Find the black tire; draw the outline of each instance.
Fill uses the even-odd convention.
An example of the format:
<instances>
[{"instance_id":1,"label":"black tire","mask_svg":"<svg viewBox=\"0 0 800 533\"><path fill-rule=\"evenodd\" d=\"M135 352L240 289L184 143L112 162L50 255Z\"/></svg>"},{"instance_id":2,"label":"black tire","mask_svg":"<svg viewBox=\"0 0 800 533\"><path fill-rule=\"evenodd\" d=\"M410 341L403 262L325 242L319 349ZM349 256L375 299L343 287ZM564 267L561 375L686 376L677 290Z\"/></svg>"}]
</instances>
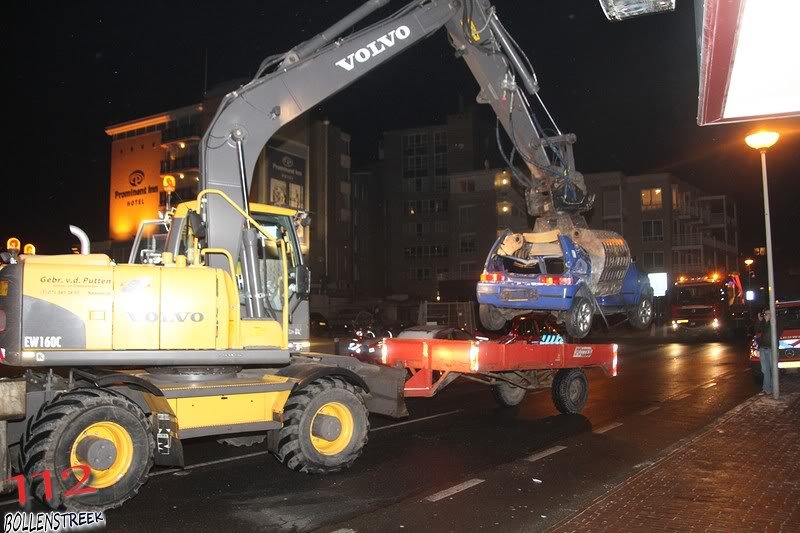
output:
<instances>
[{"instance_id":1,"label":"black tire","mask_svg":"<svg viewBox=\"0 0 800 533\"><path fill-rule=\"evenodd\" d=\"M573 300L572 305L565 315L565 327L571 338L578 339L585 338L591 331L593 321L594 307L593 303L587 298L583 296L576 296Z\"/></svg>"},{"instance_id":2,"label":"black tire","mask_svg":"<svg viewBox=\"0 0 800 533\"><path fill-rule=\"evenodd\" d=\"M570 369L562 369L557 372L554 378L552 386L552 395L553 401L557 409L564 414L576 414L580 412L585 405L588 398L588 382L585 374L581 368L572 368Z\"/></svg>"},{"instance_id":3,"label":"black tire","mask_svg":"<svg viewBox=\"0 0 800 533\"><path fill-rule=\"evenodd\" d=\"M493 385L491 388L494 398L501 407L514 407L520 404L526 396L527 390L519 387L514 386L508 383L502 383L497 385Z\"/></svg>"},{"instance_id":4,"label":"black tire","mask_svg":"<svg viewBox=\"0 0 800 533\"><path fill-rule=\"evenodd\" d=\"M495 306L487 304L479 304L479 318L481 323L487 330L494 331L501 330L506 324L507 320L503 317L501 313Z\"/></svg>"},{"instance_id":5,"label":"black tire","mask_svg":"<svg viewBox=\"0 0 800 533\"><path fill-rule=\"evenodd\" d=\"M325 473L334 472L350 467L362 452L368 438L369 428L368 413L364 403L362 389L336 377L327 376L318 379L301 389L294 391L284 407L284 426L279 430L275 455L284 464L291 469L306 473ZM351 433L341 450L334 449L327 453L322 452L315 443L312 433L312 424L322 408L333 403L338 405L335 409L344 409L352 419ZM333 441L317 438L324 445L336 442L347 424L343 424L338 434Z\"/></svg>"},{"instance_id":6,"label":"black tire","mask_svg":"<svg viewBox=\"0 0 800 533\"><path fill-rule=\"evenodd\" d=\"M53 400L42 405L37 414L30 419L21 441L20 463L22 472L27 478L32 495L52 508L85 511L101 511L117 507L135 495L146 480L153 463L154 439L149 422L139 407L124 396L105 389L77 389L57 395ZM80 484L76 474L83 476L80 470L73 470L66 480L61 477L62 472L73 464L71 458L73 449L82 438L85 430L104 424L118 427L131 441L126 451L119 450L115 460L120 459L121 476L110 485L94 487L94 492L64 496L64 492ZM32 478L32 474L49 470L52 481L52 497L47 501L42 476ZM95 473L110 472L98 469L93 471L86 487L92 487L99 479Z\"/></svg>"},{"instance_id":7,"label":"black tire","mask_svg":"<svg viewBox=\"0 0 800 533\"><path fill-rule=\"evenodd\" d=\"M652 298L648 295L642 295L639 300L636 306L629 308L627 312L628 322L633 329L640 330L647 329L651 324L653 320L653 305Z\"/></svg>"}]
</instances>

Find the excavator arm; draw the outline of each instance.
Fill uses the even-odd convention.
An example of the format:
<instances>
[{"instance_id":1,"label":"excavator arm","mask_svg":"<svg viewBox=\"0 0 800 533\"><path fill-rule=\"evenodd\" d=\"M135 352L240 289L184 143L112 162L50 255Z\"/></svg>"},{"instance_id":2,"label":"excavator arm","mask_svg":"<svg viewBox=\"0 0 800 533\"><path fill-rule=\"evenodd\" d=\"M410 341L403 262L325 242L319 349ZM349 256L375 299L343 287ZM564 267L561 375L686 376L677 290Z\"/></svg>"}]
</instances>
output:
<instances>
[{"instance_id":1,"label":"excavator arm","mask_svg":"<svg viewBox=\"0 0 800 533\"><path fill-rule=\"evenodd\" d=\"M343 38L338 36L390 0L370 0L325 31L287 52L265 59L253 80L225 96L200 144L201 183L202 189L216 189L225 193L245 211L257 158L266 143L279 128L444 26L458 56L464 59L479 85L478 101L491 105L513 146L507 160L515 179L525 188L529 212L536 217L556 212L580 212L590 204L581 175L575 170L572 152L573 134L564 135L553 125L557 135L548 138L531 109L530 100L539 100L536 76L525 54L506 31L488 0L415 0L388 17ZM207 247L229 250L233 257L242 257L243 270L248 271L246 219L219 196L208 194L204 212ZM228 269L227 260L222 256L209 257L211 266ZM512 161L517 154L530 171L526 174L515 167ZM600 0L607 4L631 2L652 2L660 0ZM498 126L497 141L501 142Z\"/></svg>"}]
</instances>

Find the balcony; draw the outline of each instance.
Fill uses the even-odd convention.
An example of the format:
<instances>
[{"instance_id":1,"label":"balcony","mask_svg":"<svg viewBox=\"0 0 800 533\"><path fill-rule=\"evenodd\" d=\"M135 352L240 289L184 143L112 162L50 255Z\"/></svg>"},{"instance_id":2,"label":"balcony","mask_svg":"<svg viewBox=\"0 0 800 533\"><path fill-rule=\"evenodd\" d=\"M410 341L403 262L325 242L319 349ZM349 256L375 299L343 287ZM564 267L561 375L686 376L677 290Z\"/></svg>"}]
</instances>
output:
<instances>
[{"instance_id":1,"label":"balcony","mask_svg":"<svg viewBox=\"0 0 800 533\"><path fill-rule=\"evenodd\" d=\"M181 142L189 143L199 141L202 135L201 126L198 120L183 124L170 123L162 132L161 137L162 147L166 147L170 144Z\"/></svg>"},{"instance_id":2,"label":"balcony","mask_svg":"<svg viewBox=\"0 0 800 533\"><path fill-rule=\"evenodd\" d=\"M673 234L672 239L672 247L707 247L714 248L728 252L736 253L735 247L719 239L701 234Z\"/></svg>"},{"instance_id":3,"label":"balcony","mask_svg":"<svg viewBox=\"0 0 800 533\"><path fill-rule=\"evenodd\" d=\"M480 278L480 274L477 270L473 272L463 272L459 271L455 272L440 273L436 275L437 281L448 281L467 280L476 281Z\"/></svg>"},{"instance_id":4,"label":"balcony","mask_svg":"<svg viewBox=\"0 0 800 533\"><path fill-rule=\"evenodd\" d=\"M690 276L701 275L706 274L709 270L698 263L683 263L673 262L672 267L672 274L676 277L682 275L686 275Z\"/></svg>"},{"instance_id":5,"label":"balcony","mask_svg":"<svg viewBox=\"0 0 800 533\"><path fill-rule=\"evenodd\" d=\"M196 154L191 154L186 156L180 157L173 160L161 160L161 175L180 173L195 173L199 172L199 156Z\"/></svg>"},{"instance_id":6,"label":"balcony","mask_svg":"<svg viewBox=\"0 0 800 533\"><path fill-rule=\"evenodd\" d=\"M713 226L718 226L723 227L727 225L730 226L735 226L735 222L733 218L722 213L710 213L708 219L708 225Z\"/></svg>"}]
</instances>

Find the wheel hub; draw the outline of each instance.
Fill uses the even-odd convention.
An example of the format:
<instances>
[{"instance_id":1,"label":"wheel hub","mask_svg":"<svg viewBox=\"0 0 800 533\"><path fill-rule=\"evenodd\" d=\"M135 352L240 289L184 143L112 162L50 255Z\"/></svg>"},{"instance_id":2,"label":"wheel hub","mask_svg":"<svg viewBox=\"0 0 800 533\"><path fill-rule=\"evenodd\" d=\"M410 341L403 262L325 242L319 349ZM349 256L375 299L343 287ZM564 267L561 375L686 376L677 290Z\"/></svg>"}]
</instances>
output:
<instances>
[{"instance_id":1,"label":"wheel hub","mask_svg":"<svg viewBox=\"0 0 800 533\"><path fill-rule=\"evenodd\" d=\"M338 418L334 416L323 414L318 414L315 418L311 428L313 436L324 439L328 441L332 441L340 436L342 429L342 425Z\"/></svg>"},{"instance_id":2,"label":"wheel hub","mask_svg":"<svg viewBox=\"0 0 800 533\"><path fill-rule=\"evenodd\" d=\"M117 451L116 447L112 441L101 437L96 437L90 435L80 440L77 445L75 451L78 459L92 468L96 470L106 470L113 465L117 457Z\"/></svg>"},{"instance_id":3,"label":"wheel hub","mask_svg":"<svg viewBox=\"0 0 800 533\"><path fill-rule=\"evenodd\" d=\"M347 406L339 402L330 402L321 406L317 411L311 423L311 443L320 454L330 456L337 455L346 449L352 440L355 429L354 417Z\"/></svg>"},{"instance_id":4,"label":"wheel hub","mask_svg":"<svg viewBox=\"0 0 800 533\"><path fill-rule=\"evenodd\" d=\"M102 421L91 424L78 435L73 442L70 457L70 467L85 465L90 468L90 477L87 486L99 489L109 487L115 484L127 474L133 462L134 452L133 439L126 429L118 423L109 421Z\"/></svg>"}]
</instances>

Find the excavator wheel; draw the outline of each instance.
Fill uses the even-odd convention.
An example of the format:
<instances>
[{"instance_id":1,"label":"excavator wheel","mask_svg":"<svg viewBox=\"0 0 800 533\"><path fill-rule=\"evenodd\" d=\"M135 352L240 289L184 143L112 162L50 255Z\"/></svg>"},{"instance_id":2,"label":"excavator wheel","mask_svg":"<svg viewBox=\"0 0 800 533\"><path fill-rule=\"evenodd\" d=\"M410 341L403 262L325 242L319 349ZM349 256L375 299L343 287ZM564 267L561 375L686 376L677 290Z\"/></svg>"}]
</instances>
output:
<instances>
[{"instance_id":1,"label":"excavator wheel","mask_svg":"<svg viewBox=\"0 0 800 533\"><path fill-rule=\"evenodd\" d=\"M153 461L155 442L149 422L139 407L124 396L105 389L76 389L59 395L42 405L37 414L30 420L21 441L20 463L22 472L27 479L32 495L52 508L85 511L101 511L117 507L135 495L146 480ZM52 494L48 492L42 472L48 472Z\"/></svg>"},{"instance_id":2,"label":"excavator wheel","mask_svg":"<svg viewBox=\"0 0 800 533\"><path fill-rule=\"evenodd\" d=\"M335 472L350 466L361 453L367 441L369 429L368 411L365 406L362 389L338 377L325 376L292 393L284 408L284 426L279 430L275 454L279 460L291 469L306 473L324 473Z\"/></svg>"}]
</instances>

